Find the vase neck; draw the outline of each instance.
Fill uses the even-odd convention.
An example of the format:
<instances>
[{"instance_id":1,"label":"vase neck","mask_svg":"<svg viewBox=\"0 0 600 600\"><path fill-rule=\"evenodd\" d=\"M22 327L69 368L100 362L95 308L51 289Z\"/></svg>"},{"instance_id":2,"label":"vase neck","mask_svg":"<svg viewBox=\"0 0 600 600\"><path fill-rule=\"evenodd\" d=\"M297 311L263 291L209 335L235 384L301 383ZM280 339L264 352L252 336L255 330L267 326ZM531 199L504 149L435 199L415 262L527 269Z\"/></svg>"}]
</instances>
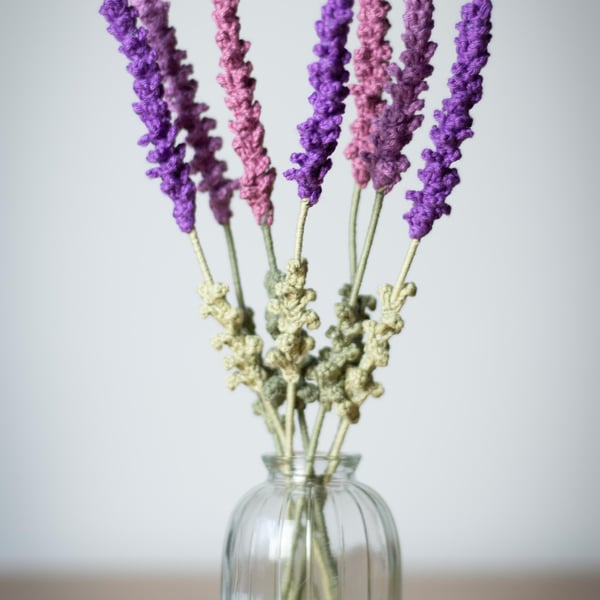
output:
<instances>
[{"instance_id":1,"label":"vase neck","mask_svg":"<svg viewBox=\"0 0 600 600\"><path fill-rule=\"evenodd\" d=\"M324 455L317 455L311 463L303 454L297 454L290 457L283 457L275 455L264 455L262 459L268 471L269 479L285 481L302 481L307 479L333 481L342 481L352 479L356 468L360 460L360 455L341 455L334 459L328 457Z\"/></svg>"}]
</instances>

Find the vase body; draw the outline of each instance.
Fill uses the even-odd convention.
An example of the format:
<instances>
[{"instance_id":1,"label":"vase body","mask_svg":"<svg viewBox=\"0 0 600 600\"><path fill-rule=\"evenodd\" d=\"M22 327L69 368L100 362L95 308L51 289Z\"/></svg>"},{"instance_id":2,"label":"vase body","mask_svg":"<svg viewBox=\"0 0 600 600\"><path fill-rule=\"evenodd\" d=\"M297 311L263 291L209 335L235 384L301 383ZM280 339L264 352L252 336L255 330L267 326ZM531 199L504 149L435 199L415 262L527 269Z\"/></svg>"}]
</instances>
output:
<instances>
[{"instance_id":1,"label":"vase body","mask_svg":"<svg viewBox=\"0 0 600 600\"><path fill-rule=\"evenodd\" d=\"M309 465L301 455L287 458L265 456L264 461L269 474L266 481L246 494L234 509L226 536L222 570L221 600L401 600L401 575L399 542L393 518L386 504L374 490L356 481L354 472L359 460L359 456L342 456L333 462L324 457L318 457Z\"/></svg>"}]
</instances>

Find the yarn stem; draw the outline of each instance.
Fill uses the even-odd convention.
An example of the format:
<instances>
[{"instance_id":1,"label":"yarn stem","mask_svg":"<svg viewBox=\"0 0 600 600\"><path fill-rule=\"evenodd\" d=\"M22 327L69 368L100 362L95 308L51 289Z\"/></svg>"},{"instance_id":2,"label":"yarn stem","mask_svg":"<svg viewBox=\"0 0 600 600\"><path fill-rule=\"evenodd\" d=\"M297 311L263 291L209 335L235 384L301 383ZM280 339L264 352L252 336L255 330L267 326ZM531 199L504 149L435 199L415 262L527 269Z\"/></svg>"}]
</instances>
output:
<instances>
[{"instance_id":1,"label":"yarn stem","mask_svg":"<svg viewBox=\"0 0 600 600\"><path fill-rule=\"evenodd\" d=\"M271 226L265 224L261 226L264 242L270 271L277 272L278 270L274 247L271 230Z\"/></svg>"},{"instance_id":2,"label":"yarn stem","mask_svg":"<svg viewBox=\"0 0 600 600\"><path fill-rule=\"evenodd\" d=\"M349 248L350 270L350 279L353 280L356 274L357 260L357 247L356 243L357 233L357 226L358 210L362 191L359 185L355 184L353 192L351 205L349 227Z\"/></svg>"},{"instance_id":3,"label":"yarn stem","mask_svg":"<svg viewBox=\"0 0 600 600\"><path fill-rule=\"evenodd\" d=\"M348 302L351 307L355 307L358 299L359 292L365 273L367 264L372 247L377 226L382 207L384 193L377 190L372 210L371 217L359 264L353 280L352 290Z\"/></svg>"},{"instance_id":4,"label":"yarn stem","mask_svg":"<svg viewBox=\"0 0 600 600\"><path fill-rule=\"evenodd\" d=\"M350 421L345 417L341 417L335 437L328 454L329 463L325 473L326 479L334 473L339 463L339 457L342 446L350 426Z\"/></svg>"},{"instance_id":5,"label":"yarn stem","mask_svg":"<svg viewBox=\"0 0 600 600\"><path fill-rule=\"evenodd\" d=\"M287 458L291 458L293 454L294 417L295 406L296 384L295 382L287 381L287 396L286 403L287 401L285 427L285 455Z\"/></svg>"},{"instance_id":6,"label":"yarn stem","mask_svg":"<svg viewBox=\"0 0 600 600\"><path fill-rule=\"evenodd\" d=\"M407 276L410 269L420 242L420 237L412 240L408 250L401 270L393 290L392 297L395 301L399 298L402 288L403 287Z\"/></svg>"},{"instance_id":7,"label":"yarn stem","mask_svg":"<svg viewBox=\"0 0 600 600\"><path fill-rule=\"evenodd\" d=\"M306 220L309 208L308 199L304 199L301 203L300 208L300 212L298 218L295 242L294 258L299 262L302 257L302 251L305 229Z\"/></svg>"},{"instance_id":8,"label":"yarn stem","mask_svg":"<svg viewBox=\"0 0 600 600\"><path fill-rule=\"evenodd\" d=\"M189 234L194 252L204 277L205 281L208 283L213 283L213 279L204 253L202 248L196 228L194 228Z\"/></svg>"},{"instance_id":9,"label":"yarn stem","mask_svg":"<svg viewBox=\"0 0 600 600\"><path fill-rule=\"evenodd\" d=\"M277 412L271 403L266 399L262 393L258 395L265 411L265 418L268 428L272 428L272 433L278 455L283 456L283 446L285 438L285 433L282 426Z\"/></svg>"},{"instance_id":10,"label":"yarn stem","mask_svg":"<svg viewBox=\"0 0 600 600\"><path fill-rule=\"evenodd\" d=\"M307 477L313 474L314 462L318 446L319 439L327 410L323 403L319 403L319 409L313 429L312 435L306 453L306 475Z\"/></svg>"},{"instance_id":11,"label":"yarn stem","mask_svg":"<svg viewBox=\"0 0 600 600\"><path fill-rule=\"evenodd\" d=\"M239 309L244 309L245 307L238 261L233 237L230 224L226 222L223 226L225 234L228 250L228 254L232 272L233 282L237 302Z\"/></svg>"},{"instance_id":12,"label":"yarn stem","mask_svg":"<svg viewBox=\"0 0 600 600\"><path fill-rule=\"evenodd\" d=\"M298 408L298 419L302 442L305 454L310 442L310 438L306 419L305 408Z\"/></svg>"}]
</instances>

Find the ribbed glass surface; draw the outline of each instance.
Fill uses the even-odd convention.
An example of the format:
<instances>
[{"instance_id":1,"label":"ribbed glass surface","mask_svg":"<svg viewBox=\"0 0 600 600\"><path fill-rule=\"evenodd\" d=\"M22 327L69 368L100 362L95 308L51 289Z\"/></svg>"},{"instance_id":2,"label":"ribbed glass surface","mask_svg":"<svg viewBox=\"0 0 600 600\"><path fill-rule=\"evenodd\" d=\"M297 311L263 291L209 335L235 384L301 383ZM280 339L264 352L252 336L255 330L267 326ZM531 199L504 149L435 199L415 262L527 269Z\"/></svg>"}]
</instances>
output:
<instances>
[{"instance_id":1,"label":"ribbed glass surface","mask_svg":"<svg viewBox=\"0 0 600 600\"><path fill-rule=\"evenodd\" d=\"M222 600L401 600L400 552L396 528L388 507L375 491L354 479L354 472L359 460L359 456L343 456L333 464L324 457L317 457L312 468L306 465L303 457L283 458L267 456L264 460L269 473L268 480L245 495L234 510L226 538L222 574Z\"/></svg>"}]
</instances>

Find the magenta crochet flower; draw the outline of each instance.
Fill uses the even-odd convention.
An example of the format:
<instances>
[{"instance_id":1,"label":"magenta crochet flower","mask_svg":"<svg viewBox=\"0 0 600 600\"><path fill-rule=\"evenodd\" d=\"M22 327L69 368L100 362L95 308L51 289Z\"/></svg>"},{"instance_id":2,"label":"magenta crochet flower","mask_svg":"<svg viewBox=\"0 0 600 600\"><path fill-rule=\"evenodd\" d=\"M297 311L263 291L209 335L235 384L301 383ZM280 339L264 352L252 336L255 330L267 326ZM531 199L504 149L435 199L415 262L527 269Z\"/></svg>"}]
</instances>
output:
<instances>
[{"instance_id":1,"label":"magenta crochet flower","mask_svg":"<svg viewBox=\"0 0 600 600\"><path fill-rule=\"evenodd\" d=\"M415 113L423 108L425 102L418 96L429 87L425 81L434 69L429 63L437 45L430 41L433 25L433 0L406 0L406 7L404 15L405 31L402 38L406 47L400 57L404 67L392 64L389 71L395 81L389 83L384 87L391 97L391 103L384 107L374 122L372 140L374 150L365 154L375 189L388 193L411 164L402 151L412 138L414 131L422 124L423 116Z\"/></svg>"},{"instance_id":2,"label":"magenta crochet flower","mask_svg":"<svg viewBox=\"0 0 600 600\"><path fill-rule=\"evenodd\" d=\"M237 14L238 0L213 0L215 8L213 14L218 30L216 38L217 44L221 51L220 66L224 69L217 79L227 93L225 101L229 109L233 112L234 120L230 121L230 127L234 134L233 147L240 158L244 168L244 174L240 181L240 196L249 203L258 224L272 224L273 210L271 195L276 175L264 145L264 129L260 121L261 106L254 98L255 81L252 76L252 63L244 59L250 44L240 38L240 24Z\"/></svg>"},{"instance_id":3,"label":"magenta crochet flower","mask_svg":"<svg viewBox=\"0 0 600 600\"><path fill-rule=\"evenodd\" d=\"M308 99L314 109L313 116L298 126L301 144L306 152L291 154L291 161L297 164L298 168L290 169L283 173L287 179L296 181L298 185L298 194L301 199L307 199L310 206L314 205L319 199L323 180L332 165L330 157L336 148L341 129L342 116L345 109L344 101L349 92L347 85L349 74L345 68L351 57L346 48L347 37L352 16L353 0L330 0L322 7L321 20L316 23L316 31L320 41L313 49L319 60L309 66L309 80L315 91Z\"/></svg>"},{"instance_id":4,"label":"magenta crochet flower","mask_svg":"<svg viewBox=\"0 0 600 600\"><path fill-rule=\"evenodd\" d=\"M152 144L153 148L147 155L148 160L158 165L146 172L151 177L161 178L161 190L171 198L174 204L173 214L178 225L183 232L189 233L194 229L195 207L195 187L190 178L190 166L184 160L185 144L175 145L177 130L171 120L171 115L163 96L162 78L157 59L157 53L149 46L147 30L136 26L137 14L136 9L128 5L127 0L104 0L99 12L106 18L109 25L108 30L120 43L119 49L130 61L126 69L134 76L134 90L140 100L132 105L134 109L149 130L139 141L140 145L146 146Z\"/></svg>"},{"instance_id":5,"label":"magenta crochet flower","mask_svg":"<svg viewBox=\"0 0 600 600\"><path fill-rule=\"evenodd\" d=\"M433 127L430 134L436 149L425 149L422 155L425 161L425 167L417 173L423 185L422 191L408 191L405 197L413 202L412 208L404 217L409 223L410 238L421 238L430 231L435 220L450 212L451 208L445 200L460 180L457 170L450 166L461 157L460 146L462 141L474 135L471 127L473 120L470 114L471 108L481 99L483 90L483 79L479 73L488 60L488 45L491 38L491 20L492 4L490 0L474 0L462 7L461 20L457 25L458 35L456 39L457 59L452 68L453 76L447 81L451 96L443 101L441 110L437 110L434 115L438 125Z\"/></svg>"},{"instance_id":6,"label":"magenta crochet flower","mask_svg":"<svg viewBox=\"0 0 600 600\"><path fill-rule=\"evenodd\" d=\"M359 6L357 35L361 46L355 51L353 59L355 73L358 83L350 86L350 91L354 97L357 114L356 119L350 127L353 137L345 152L345 156L352 161L352 169L354 180L361 188L365 188L370 179L370 171L364 157L367 152L373 152L374 148L371 138L373 121L385 104L382 94L385 85L390 79L388 68L392 50L385 38L390 26L387 15L392 6L386 0L360 0Z\"/></svg>"},{"instance_id":7,"label":"magenta crochet flower","mask_svg":"<svg viewBox=\"0 0 600 600\"><path fill-rule=\"evenodd\" d=\"M209 135L216 125L214 120L202 115L210 108L204 103L197 103L195 100L198 84L191 76L193 72L192 66L184 63L187 56L186 52L177 48L176 30L169 26L168 15L169 3L159 0L131 0L131 4L137 9L141 22L148 31L148 42L157 53L157 59L163 77L164 97L170 109L176 116L175 122L176 128L187 131L186 142L195 151L190 163L192 174L199 173L203 177L197 189L208 192L210 206L216 220L221 224L227 224L232 214L230 208L233 191L239 187L239 182L225 177L226 163L216 158L215 154L222 146L222 138Z\"/></svg>"}]
</instances>

